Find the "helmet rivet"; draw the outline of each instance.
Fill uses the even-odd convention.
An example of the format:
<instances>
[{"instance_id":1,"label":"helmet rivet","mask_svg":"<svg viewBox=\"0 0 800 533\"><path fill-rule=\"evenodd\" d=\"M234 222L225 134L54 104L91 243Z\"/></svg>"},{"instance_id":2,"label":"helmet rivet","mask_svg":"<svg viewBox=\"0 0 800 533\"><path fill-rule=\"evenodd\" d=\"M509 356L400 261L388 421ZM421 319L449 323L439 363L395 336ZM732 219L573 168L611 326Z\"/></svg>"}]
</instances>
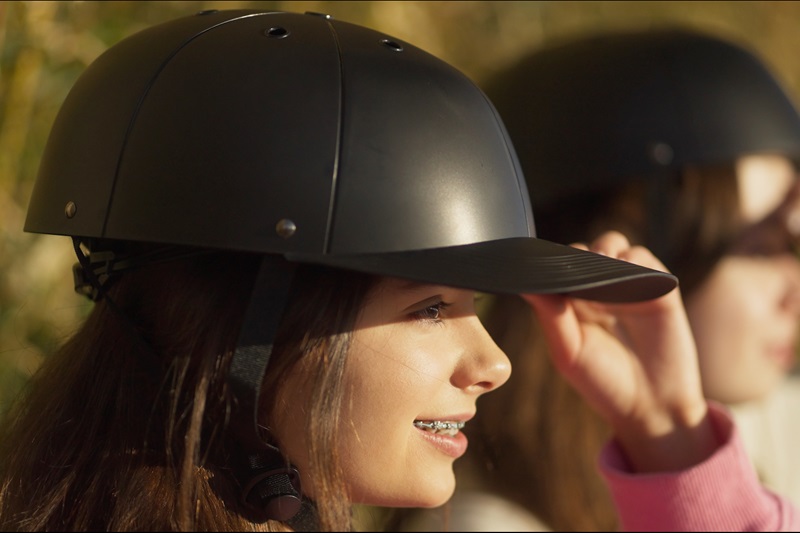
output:
<instances>
[{"instance_id":1,"label":"helmet rivet","mask_svg":"<svg viewBox=\"0 0 800 533\"><path fill-rule=\"evenodd\" d=\"M66 217L70 219L74 217L76 213L77 209L77 208L76 204L72 201L68 201L65 207L65 213Z\"/></svg>"},{"instance_id":2,"label":"helmet rivet","mask_svg":"<svg viewBox=\"0 0 800 533\"><path fill-rule=\"evenodd\" d=\"M290 33L288 30L282 27L272 27L265 31L264 34L269 37L280 39L287 37Z\"/></svg>"},{"instance_id":3,"label":"helmet rivet","mask_svg":"<svg viewBox=\"0 0 800 533\"><path fill-rule=\"evenodd\" d=\"M650 150L650 155L653 161L660 165L668 165L673 161L674 153L672 148L669 144L661 142L656 142L651 145Z\"/></svg>"},{"instance_id":4,"label":"helmet rivet","mask_svg":"<svg viewBox=\"0 0 800 533\"><path fill-rule=\"evenodd\" d=\"M281 219L276 225L276 233L281 237L286 239L291 237L296 233L297 228L294 222L288 219Z\"/></svg>"},{"instance_id":5,"label":"helmet rivet","mask_svg":"<svg viewBox=\"0 0 800 533\"><path fill-rule=\"evenodd\" d=\"M394 41L387 39L383 39L379 42L388 48L396 52L402 52L403 50L403 46L398 43Z\"/></svg>"}]
</instances>

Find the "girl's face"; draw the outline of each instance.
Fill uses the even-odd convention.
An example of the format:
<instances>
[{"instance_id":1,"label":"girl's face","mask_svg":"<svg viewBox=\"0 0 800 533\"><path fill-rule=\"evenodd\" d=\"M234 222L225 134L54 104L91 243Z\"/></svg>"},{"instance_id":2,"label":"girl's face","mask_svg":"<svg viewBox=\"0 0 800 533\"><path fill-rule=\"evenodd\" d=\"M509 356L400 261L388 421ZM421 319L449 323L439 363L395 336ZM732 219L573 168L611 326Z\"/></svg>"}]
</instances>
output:
<instances>
[{"instance_id":1,"label":"girl's face","mask_svg":"<svg viewBox=\"0 0 800 533\"><path fill-rule=\"evenodd\" d=\"M466 452L467 439L459 429L475 415L477 397L504 384L510 374L510 362L490 337L475 314L473 291L386 278L371 292L358 319L345 371L345 393L339 451L351 500L355 503L386 506L432 507L446 503L456 487L452 463ZM283 435L284 452L292 458L302 474L308 468L305 436L297 429L287 429L292 435ZM290 385L288 389L297 399L288 403L287 421L302 420L303 393Z\"/></svg>"},{"instance_id":2,"label":"girl's face","mask_svg":"<svg viewBox=\"0 0 800 533\"><path fill-rule=\"evenodd\" d=\"M751 240L737 252L724 256L708 277L685 302L697 343L704 389L708 398L730 404L753 400L763 397L777 386L794 363L800 311L800 263L790 247L792 227L797 225L798 208L785 203L795 183L794 168L789 160L781 156L760 155L742 158L737 167L742 214L746 222L756 224L772 214L772 222L753 232ZM775 216L776 209L783 204L787 208L782 216Z\"/></svg>"}]
</instances>

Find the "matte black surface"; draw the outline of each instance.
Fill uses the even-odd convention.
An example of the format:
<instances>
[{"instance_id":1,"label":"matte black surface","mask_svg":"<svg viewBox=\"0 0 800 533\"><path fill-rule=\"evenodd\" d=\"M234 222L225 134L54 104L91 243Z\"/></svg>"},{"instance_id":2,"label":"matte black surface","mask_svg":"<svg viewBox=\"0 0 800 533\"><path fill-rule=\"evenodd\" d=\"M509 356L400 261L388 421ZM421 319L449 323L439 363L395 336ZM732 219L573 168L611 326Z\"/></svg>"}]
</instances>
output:
<instances>
[{"instance_id":1,"label":"matte black surface","mask_svg":"<svg viewBox=\"0 0 800 533\"><path fill-rule=\"evenodd\" d=\"M771 151L800 157L800 115L777 80L750 51L729 42L687 30L666 29L591 36L537 50L487 80L483 86L499 111L514 142L532 193L534 209L577 191L587 191L632 179L646 179L666 169L676 169L687 164L721 163L743 154ZM667 146L666 158L655 157L654 149L658 144Z\"/></svg>"},{"instance_id":2,"label":"matte black surface","mask_svg":"<svg viewBox=\"0 0 800 533\"><path fill-rule=\"evenodd\" d=\"M501 238L533 235L533 221L528 203L523 201L525 184L500 123L482 92L461 73L425 52L401 41L402 53L378 44L373 31L334 21L342 50L344 81L344 110L342 154L331 247L333 253L366 253L448 246Z\"/></svg>"},{"instance_id":3,"label":"matte black surface","mask_svg":"<svg viewBox=\"0 0 800 533\"><path fill-rule=\"evenodd\" d=\"M525 181L504 126L491 103L473 82L444 62L407 43L366 28L318 16L254 11L222 11L183 18L148 29L114 46L89 67L68 96L49 138L24 229L35 232L282 254L291 259L503 292L568 292L618 301L660 295L676 285L674 277L630 265L608 269L609 259L584 252L564 253L537 242ZM292 236L279 236L275 225L286 218L298 228ZM488 242L509 239L531 240L531 245L493 246ZM78 206L74 217L65 217L64 208L69 201Z\"/></svg>"},{"instance_id":4,"label":"matte black surface","mask_svg":"<svg viewBox=\"0 0 800 533\"><path fill-rule=\"evenodd\" d=\"M188 19L215 22L207 31L181 21L188 31L181 39L139 35L120 49L122 54L135 45L159 51L123 63L149 64L135 80L119 81L119 73L99 71L109 60L90 70L91 80L76 88L58 121L103 127L71 134L55 133L45 158L27 230L270 252L369 253L459 244L534 233L529 205L523 201L524 182L494 112L483 95L464 75L423 51L393 38L403 51L382 44L382 35L358 26L314 16L260 13L228 20L231 15L212 14ZM291 219L299 229L291 239L280 238L275 231L277 221ZM66 202L74 201L78 208L73 220L63 217ZM283 27L289 34L281 39L264 35L272 27ZM82 146L69 146L78 138L90 139ZM103 112L103 118L85 114Z\"/></svg>"},{"instance_id":5,"label":"matte black surface","mask_svg":"<svg viewBox=\"0 0 800 533\"><path fill-rule=\"evenodd\" d=\"M394 253L353 255L339 254L311 257L289 254L289 259L367 272L378 272L384 275L405 278L428 283L464 287L484 292L513 294L524 293L552 294L561 293L585 299L609 302L627 302L647 300L661 296L677 286L677 278L670 274L540 239L512 238L441 249L420 250Z\"/></svg>"}]
</instances>

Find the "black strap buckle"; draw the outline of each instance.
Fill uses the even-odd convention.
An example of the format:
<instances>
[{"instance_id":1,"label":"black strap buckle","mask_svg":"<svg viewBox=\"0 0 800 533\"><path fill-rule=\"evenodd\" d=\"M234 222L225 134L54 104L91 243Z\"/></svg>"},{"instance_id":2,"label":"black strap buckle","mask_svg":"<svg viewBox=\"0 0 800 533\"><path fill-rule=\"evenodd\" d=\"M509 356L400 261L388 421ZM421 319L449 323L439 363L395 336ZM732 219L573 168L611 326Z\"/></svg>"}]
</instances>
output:
<instances>
[{"instance_id":1,"label":"black strap buckle","mask_svg":"<svg viewBox=\"0 0 800 533\"><path fill-rule=\"evenodd\" d=\"M114 270L115 256L114 252L108 250L104 251L92 252L88 245L75 236L72 242L79 262L73 265L73 279L75 292L85 296L94 301L100 300L108 285L111 275Z\"/></svg>"},{"instance_id":2,"label":"black strap buckle","mask_svg":"<svg viewBox=\"0 0 800 533\"><path fill-rule=\"evenodd\" d=\"M251 469L250 477L242 491L242 500L251 510L265 520L269 519L288 522L298 514L302 506L302 497L299 472L293 466L284 464L262 464L262 455L250 456Z\"/></svg>"}]
</instances>

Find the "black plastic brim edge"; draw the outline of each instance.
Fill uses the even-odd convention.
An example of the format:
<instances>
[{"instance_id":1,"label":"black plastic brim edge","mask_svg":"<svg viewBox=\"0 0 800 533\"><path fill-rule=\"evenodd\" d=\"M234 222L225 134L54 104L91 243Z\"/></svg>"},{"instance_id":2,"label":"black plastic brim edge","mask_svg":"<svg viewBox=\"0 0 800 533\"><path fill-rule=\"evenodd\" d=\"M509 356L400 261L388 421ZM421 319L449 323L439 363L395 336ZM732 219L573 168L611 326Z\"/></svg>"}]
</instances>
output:
<instances>
[{"instance_id":1,"label":"black plastic brim edge","mask_svg":"<svg viewBox=\"0 0 800 533\"><path fill-rule=\"evenodd\" d=\"M456 246L393 252L364 254L311 254L287 253L286 258L292 261L317 264L428 283L472 289L480 292L504 294L563 294L578 298L613 303L639 302L660 297L678 286L678 278L668 273L538 238L517 237Z\"/></svg>"}]
</instances>

